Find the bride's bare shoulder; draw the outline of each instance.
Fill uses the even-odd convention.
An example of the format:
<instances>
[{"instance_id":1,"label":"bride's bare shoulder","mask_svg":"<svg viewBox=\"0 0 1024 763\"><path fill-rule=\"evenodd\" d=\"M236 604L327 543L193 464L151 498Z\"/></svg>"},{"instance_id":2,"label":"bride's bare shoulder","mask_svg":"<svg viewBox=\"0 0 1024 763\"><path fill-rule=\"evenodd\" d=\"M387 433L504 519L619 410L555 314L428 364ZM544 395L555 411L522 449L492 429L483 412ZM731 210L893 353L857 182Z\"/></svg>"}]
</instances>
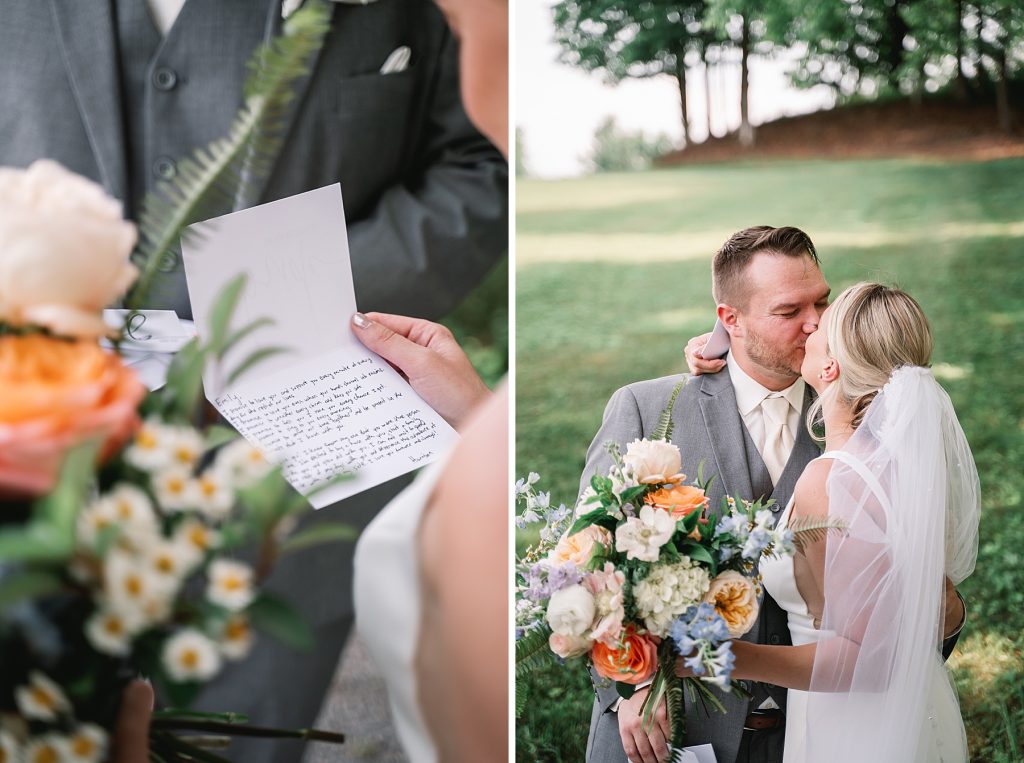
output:
<instances>
[{"instance_id":1,"label":"bride's bare shoulder","mask_svg":"<svg viewBox=\"0 0 1024 763\"><path fill-rule=\"evenodd\" d=\"M827 482L833 463L832 459L817 459L808 464L795 486L793 516L820 516L828 513L828 505Z\"/></svg>"}]
</instances>

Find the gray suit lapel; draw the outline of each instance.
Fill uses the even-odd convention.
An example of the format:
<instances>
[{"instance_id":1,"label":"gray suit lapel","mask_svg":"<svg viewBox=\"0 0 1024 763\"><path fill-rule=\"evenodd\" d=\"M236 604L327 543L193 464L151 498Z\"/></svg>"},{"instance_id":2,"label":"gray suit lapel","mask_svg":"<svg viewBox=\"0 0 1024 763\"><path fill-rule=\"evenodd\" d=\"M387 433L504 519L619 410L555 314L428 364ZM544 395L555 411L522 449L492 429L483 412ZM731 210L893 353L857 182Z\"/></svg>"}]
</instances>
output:
<instances>
[{"instance_id":1,"label":"gray suit lapel","mask_svg":"<svg viewBox=\"0 0 1024 763\"><path fill-rule=\"evenodd\" d=\"M727 369L717 374L702 376L699 404L715 461L714 467L726 495L740 496L752 496L752 488L744 441L745 429L738 410L735 394Z\"/></svg>"},{"instance_id":2,"label":"gray suit lapel","mask_svg":"<svg viewBox=\"0 0 1024 763\"><path fill-rule=\"evenodd\" d=\"M287 113L281 126L282 150L286 142L287 136L304 100L307 91L316 74L316 67L322 50L329 40L338 17L339 3L329 3L332 15L331 28L326 33L322 44L311 57L308 66L311 73L296 83L293 88L292 98L287 107ZM273 174L272 168L261 177L254 177L251 173L250 167L248 163L242 167L242 177L235 195L233 206L234 211L245 209L260 203L264 192ZM266 23L263 44L267 44L282 31L283 22L281 10L284 0L271 0ZM274 157L274 166L280 156L280 151L278 157Z\"/></svg>"},{"instance_id":3,"label":"gray suit lapel","mask_svg":"<svg viewBox=\"0 0 1024 763\"><path fill-rule=\"evenodd\" d=\"M103 184L111 195L127 203L126 195L127 183L119 72L117 58L117 42L111 3L106 0L83 2L79 0L50 0L60 49L70 82L99 170Z\"/></svg>"}]
</instances>

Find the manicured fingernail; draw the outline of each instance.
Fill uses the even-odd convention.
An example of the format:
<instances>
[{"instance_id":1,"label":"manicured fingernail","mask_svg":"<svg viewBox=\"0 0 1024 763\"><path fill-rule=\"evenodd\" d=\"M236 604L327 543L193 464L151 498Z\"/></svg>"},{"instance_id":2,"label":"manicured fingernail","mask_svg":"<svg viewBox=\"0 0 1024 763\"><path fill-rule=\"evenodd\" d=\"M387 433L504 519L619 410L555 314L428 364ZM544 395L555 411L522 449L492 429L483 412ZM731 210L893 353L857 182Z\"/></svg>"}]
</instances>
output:
<instances>
[{"instance_id":1,"label":"manicured fingernail","mask_svg":"<svg viewBox=\"0 0 1024 763\"><path fill-rule=\"evenodd\" d=\"M372 321L361 312L356 312L353 316L352 320L357 327L365 329L372 325Z\"/></svg>"}]
</instances>

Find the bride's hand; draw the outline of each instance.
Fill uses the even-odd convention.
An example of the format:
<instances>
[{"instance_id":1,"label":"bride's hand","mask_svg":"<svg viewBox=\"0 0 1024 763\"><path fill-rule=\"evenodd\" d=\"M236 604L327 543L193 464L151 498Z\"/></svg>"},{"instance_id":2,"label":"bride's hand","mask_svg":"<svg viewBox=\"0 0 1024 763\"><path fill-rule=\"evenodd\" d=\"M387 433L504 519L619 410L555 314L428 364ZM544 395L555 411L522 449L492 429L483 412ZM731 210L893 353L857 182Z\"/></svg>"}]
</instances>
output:
<instances>
[{"instance_id":1,"label":"bride's hand","mask_svg":"<svg viewBox=\"0 0 1024 763\"><path fill-rule=\"evenodd\" d=\"M154 705L154 693L151 684L141 680L136 680L129 684L123 692L121 708L116 722L111 759L111 763L146 763L149 759L149 727Z\"/></svg>"},{"instance_id":2,"label":"bride's hand","mask_svg":"<svg viewBox=\"0 0 1024 763\"><path fill-rule=\"evenodd\" d=\"M385 359L405 377L416 392L450 424L457 429L464 423L468 413L491 394L488 389L447 327L425 320L396 315L372 312L367 314L356 313L352 320L355 334L365 346Z\"/></svg>"},{"instance_id":3,"label":"bride's hand","mask_svg":"<svg viewBox=\"0 0 1024 763\"><path fill-rule=\"evenodd\" d=\"M704 374L714 374L722 370L727 362L723 359L705 359L700 355L700 351L707 343L711 336L710 332L690 339L685 348L684 353L686 363L691 375L698 376Z\"/></svg>"},{"instance_id":4,"label":"bride's hand","mask_svg":"<svg viewBox=\"0 0 1024 763\"><path fill-rule=\"evenodd\" d=\"M649 686L636 691L631 698L622 700L617 711L617 717L620 736L627 758L634 763L658 763L669 759L669 744L671 733L668 722L666 705L663 697L653 716L653 723L650 729L644 729L641 709L649 691Z\"/></svg>"}]
</instances>

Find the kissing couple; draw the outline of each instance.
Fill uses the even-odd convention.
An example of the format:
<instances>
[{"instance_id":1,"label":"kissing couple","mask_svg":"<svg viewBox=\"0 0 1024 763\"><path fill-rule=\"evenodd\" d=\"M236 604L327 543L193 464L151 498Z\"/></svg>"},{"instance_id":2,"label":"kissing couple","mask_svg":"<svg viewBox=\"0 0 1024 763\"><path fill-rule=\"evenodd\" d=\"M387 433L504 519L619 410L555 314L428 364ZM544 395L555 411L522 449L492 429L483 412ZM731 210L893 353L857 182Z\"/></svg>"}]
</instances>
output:
<instances>
[{"instance_id":1,"label":"kissing couple","mask_svg":"<svg viewBox=\"0 0 1024 763\"><path fill-rule=\"evenodd\" d=\"M966 733L945 663L966 620L965 604L954 588L973 572L977 553L980 491L976 465L949 398L929 370L934 339L919 303L902 290L870 282L853 285L829 303L830 290L811 239L799 228L758 226L735 233L713 257L713 288L718 318L729 337L725 360L702 357L707 335L690 340L686 355L692 373L673 408L673 441L681 450L683 472L716 476L707 493L713 507L727 495L748 499L771 498L776 527L830 518L846 526L841 533L821 534L792 557L770 558L759 565L765 591L758 621L734 646L734 678L749 682L750 698L714 690L728 712L716 713L686 699L687 745L712 745L718 763L964 763L967 759ZM588 763L652 763L669 759L669 729L663 701L648 725L639 717L646 689L625 700L598 679L586 755ZM649 435L680 377L672 376L630 384L613 394L587 456L580 491L612 465L604 442L627 443Z\"/></svg>"}]
</instances>

